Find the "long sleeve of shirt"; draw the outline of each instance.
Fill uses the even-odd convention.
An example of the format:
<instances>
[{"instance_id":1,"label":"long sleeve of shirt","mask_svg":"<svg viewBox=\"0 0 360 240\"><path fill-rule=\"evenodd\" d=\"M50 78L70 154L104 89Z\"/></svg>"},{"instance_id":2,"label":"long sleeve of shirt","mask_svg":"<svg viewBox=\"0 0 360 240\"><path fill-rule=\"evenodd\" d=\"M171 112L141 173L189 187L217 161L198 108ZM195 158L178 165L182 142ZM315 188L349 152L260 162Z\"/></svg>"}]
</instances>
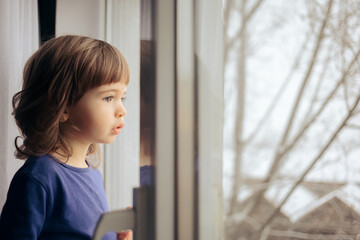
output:
<instances>
[{"instance_id":1,"label":"long sleeve of shirt","mask_svg":"<svg viewBox=\"0 0 360 240\"><path fill-rule=\"evenodd\" d=\"M25 174L18 174L11 184L8 194L8 200L5 205L0 220L0 233L1 239L38 239L39 236L43 227L46 216L46 203L47 195L43 186L35 179Z\"/></svg>"}]
</instances>

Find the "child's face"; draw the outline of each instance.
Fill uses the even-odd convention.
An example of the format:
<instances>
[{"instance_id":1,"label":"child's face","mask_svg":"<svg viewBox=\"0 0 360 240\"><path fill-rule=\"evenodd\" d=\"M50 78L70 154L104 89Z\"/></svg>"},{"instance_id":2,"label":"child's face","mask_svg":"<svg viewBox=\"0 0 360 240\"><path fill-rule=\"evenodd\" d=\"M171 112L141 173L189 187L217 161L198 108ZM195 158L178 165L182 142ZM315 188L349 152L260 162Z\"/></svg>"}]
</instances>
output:
<instances>
[{"instance_id":1,"label":"child's face","mask_svg":"<svg viewBox=\"0 0 360 240\"><path fill-rule=\"evenodd\" d=\"M68 114L68 119L72 125L67 129L68 137L84 144L99 143L109 143L114 142L115 136L119 134L124 125L124 117L126 114L126 110L122 102L126 94L127 85L121 82L115 83L94 88L86 92L70 111Z\"/></svg>"}]
</instances>

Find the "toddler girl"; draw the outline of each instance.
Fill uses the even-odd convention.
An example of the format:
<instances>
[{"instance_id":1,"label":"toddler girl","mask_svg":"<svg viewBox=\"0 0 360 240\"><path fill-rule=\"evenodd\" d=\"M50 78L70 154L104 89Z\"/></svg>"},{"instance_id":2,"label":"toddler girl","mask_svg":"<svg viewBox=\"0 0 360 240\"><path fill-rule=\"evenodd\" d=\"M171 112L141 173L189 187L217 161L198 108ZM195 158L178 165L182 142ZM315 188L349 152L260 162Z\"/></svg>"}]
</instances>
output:
<instances>
[{"instance_id":1,"label":"toddler girl","mask_svg":"<svg viewBox=\"0 0 360 240\"><path fill-rule=\"evenodd\" d=\"M123 104L129 79L129 68L126 60L118 50L106 42L85 37L68 35L49 40L36 51L27 62L24 69L22 90L13 96L13 114L21 134L15 141L17 158L27 160L15 175L11 183L0 220L0 239L50 239L54 240L91 239L97 222L103 212L108 210L101 173L86 157L97 152L97 143L112 143L123 127L126 110ZM115 233L109 233L102 239L116 239Z\"/></svg>"}]
</instances>

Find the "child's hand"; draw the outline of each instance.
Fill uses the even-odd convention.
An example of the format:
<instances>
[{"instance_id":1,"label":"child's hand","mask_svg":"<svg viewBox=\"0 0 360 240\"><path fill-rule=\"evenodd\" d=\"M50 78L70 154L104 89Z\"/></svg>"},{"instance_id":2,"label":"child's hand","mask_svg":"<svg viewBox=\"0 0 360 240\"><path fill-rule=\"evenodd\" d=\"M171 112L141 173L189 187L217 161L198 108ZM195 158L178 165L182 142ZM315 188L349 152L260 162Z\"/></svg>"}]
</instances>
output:
<instances>
[{"instance_id":1,"label":"child's hand","mask_svg":"<svg viewBox=\"0 0 360 240\"><path fill-rule=\"evenodd\" d=\"M125 231L123 232L117 233L117 240L132 240L133 238L133 236L132 231Z\"/></svg>"},{"instance_id":2,"label":"child's hand","mask_svg":"<svg viewBox=\"0 0 360 240\"><path fill-rule=\"evenodd\" d=\"M124 231L117 233L117 240L133 240L133 234L131 230L127 231ZM131 209L133 207L127 207L127 209Z\"/></svg>"}]
</instances>

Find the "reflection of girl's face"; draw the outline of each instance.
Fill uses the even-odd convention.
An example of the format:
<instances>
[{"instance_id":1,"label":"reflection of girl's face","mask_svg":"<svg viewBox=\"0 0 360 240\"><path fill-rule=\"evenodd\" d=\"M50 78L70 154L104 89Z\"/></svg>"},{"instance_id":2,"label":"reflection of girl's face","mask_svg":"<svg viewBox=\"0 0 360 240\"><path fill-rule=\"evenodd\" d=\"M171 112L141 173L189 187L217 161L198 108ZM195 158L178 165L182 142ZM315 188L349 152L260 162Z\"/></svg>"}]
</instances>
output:
<instances>
[{"instance_id":1,"label":"reflection of girl's face","mask_svg":"<svg viewBox=\"0 0 360 240\"><path fill-rule=\"evenodd\" d=\"M69 121L72 125L67 130L68 137L72 140L78 141L84 144L99 143L110 143L114 141L115 136L119 134L124 125L124 117L127 112L122 102L126 94L127 85L121 82L105 85L91 89L85 93L82 97L69 112Z\"/></svg>"}]
</instances>

